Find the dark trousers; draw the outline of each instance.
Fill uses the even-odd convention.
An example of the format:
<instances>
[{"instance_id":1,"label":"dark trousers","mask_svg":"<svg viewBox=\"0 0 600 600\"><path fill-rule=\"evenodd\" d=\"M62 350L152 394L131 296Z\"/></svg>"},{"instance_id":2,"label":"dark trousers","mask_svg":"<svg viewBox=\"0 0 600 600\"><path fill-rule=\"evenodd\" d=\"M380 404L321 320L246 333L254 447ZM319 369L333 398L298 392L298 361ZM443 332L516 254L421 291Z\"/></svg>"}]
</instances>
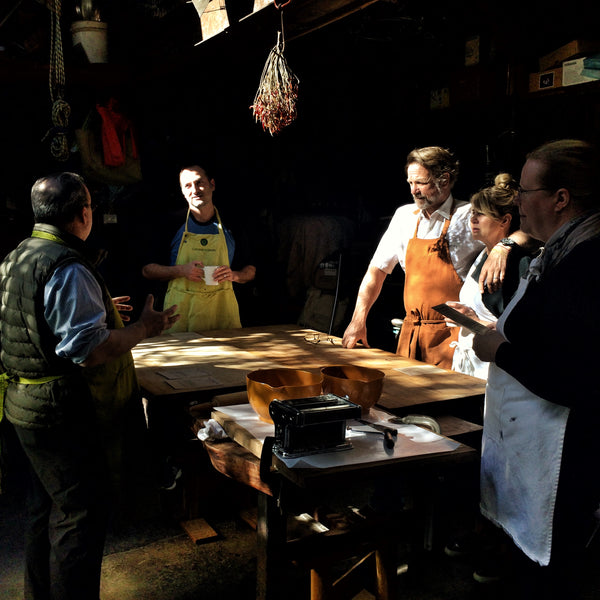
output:
<instances>
[{"instance_id":1,"label":"dark trousers","mask_svg":"<svg viewBox=\"0 0 600 600\"><path fill-rule=\"evenodd\" d=\"M25 600L99 600L100 575L107 521L107 475L104 460L97 437L90 429L88 421L62 425L48 429L27 429L15 426L15 431L29 463L30 475L30 488L28 492L28 519L25 530Z\"/></svg>"}]
</instances>

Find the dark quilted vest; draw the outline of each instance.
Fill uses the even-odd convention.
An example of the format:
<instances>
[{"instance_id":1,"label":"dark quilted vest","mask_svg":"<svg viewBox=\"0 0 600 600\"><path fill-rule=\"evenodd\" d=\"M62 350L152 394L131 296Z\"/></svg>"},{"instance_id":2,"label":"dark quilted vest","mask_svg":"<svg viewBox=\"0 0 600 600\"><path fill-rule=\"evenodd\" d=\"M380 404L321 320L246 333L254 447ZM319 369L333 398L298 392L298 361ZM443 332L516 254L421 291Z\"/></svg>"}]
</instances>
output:
<instances>
[{"instance_id":1,"label":"dark quilted vest","mask_svg":"<svg viewBox=\"0 0 600 600\"><path fill-rule=\"evenodd\" d=\"M32 237L25 240L9 254L0 266L0 360L4 369L11 375L32 379L50 376L62 376L56 380L38 385L9 384L5 400L5 415L10 422L23 427L38 428L52 426L61 422L66 414L86 414L91 407L91 396L81 368L55 354L55 346L59 342L49 328L44 317L43 293L45 285L58 266L74 262L84 263L94 274L94 269L77 248L83 249L82 241L49 225L37 224L34 230L50 233L61 238L65 243ZM105 296L105 304L111 299Z\"/></svg>"}]
</instances>

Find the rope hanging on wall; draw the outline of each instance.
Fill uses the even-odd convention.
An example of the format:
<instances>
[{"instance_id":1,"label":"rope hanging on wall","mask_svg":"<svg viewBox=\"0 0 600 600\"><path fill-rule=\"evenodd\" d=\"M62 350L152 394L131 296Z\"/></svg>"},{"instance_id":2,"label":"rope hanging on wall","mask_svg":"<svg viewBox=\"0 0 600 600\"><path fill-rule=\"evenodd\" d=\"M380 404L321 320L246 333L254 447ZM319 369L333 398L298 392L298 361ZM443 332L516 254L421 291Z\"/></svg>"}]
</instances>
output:
<instances>
[{"instance_id":1,"label":"rope hanging on wall","mask_svg":"<svg viewBox=\"0 0 600 600\"><path fill-rule=\"evenodd\" d=\"M71 110L70 106L64 99L65 77L61 27L61 0L50 0L49 7L51 12L50 39L51 44L50 49L49 82L50 98L52 102L52 121L53 127L47 132L42 141L51 136L50 150L52 155L58 160L65 161L69 158L69 150L67 138L67 128Z\"/></svg>"},{"instance_id":2,"label":"rope hanging on wall","mask_svg":"<svg viewBox=\"0 0 600 600\"><path fill-rule=\"evenodd\" d=\"M260 121L264 130L268 130L271 135L279 132L295 120L297 115L296 106L299 80L289 68L283 53L285 46L282 9L289 1L279 6L275 1L275 6L280 10L281 20L281 30L278 34L277 43L270 52L263 70L258 89L251 107L256 122Z\"/></svg>"}]
</instances>

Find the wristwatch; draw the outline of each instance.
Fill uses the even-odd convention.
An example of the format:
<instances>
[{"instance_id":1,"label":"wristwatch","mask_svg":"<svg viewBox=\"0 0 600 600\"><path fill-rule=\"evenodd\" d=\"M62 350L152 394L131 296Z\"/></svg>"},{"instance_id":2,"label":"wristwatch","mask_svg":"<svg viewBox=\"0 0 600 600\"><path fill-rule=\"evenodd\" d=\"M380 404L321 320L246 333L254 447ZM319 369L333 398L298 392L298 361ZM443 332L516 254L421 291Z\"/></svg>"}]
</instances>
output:
<instances>
[{"instance_id":1,"label":"wristwatch","mask_svg":"<svg viewBox=\"0 0 600 600\"><path fill-rule=\"evenodd\" d=\"M504 238L500 240L497 245L499 244L508 248L512 248L518 245L516 241L510 238Z\"/></svg>"}]
</instances>

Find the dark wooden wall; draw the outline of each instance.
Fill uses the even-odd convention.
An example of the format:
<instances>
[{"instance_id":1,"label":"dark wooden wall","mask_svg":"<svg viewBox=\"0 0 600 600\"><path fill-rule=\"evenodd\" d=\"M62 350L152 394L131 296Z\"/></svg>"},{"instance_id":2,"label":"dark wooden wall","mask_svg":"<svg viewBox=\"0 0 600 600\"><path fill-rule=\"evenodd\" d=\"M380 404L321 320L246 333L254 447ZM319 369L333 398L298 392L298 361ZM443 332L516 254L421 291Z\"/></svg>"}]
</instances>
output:
<instances>
[{"instance_id":1,"label":"dark wooden wall","mask_svg":"<svg viewBox=\"0 0 600 600\"><path fill-rule=\"evenodd\" d=\"M263 310L257 320L294 319L303 299L286 299L281 266L275 262L278 225L292 215L333 214L351 218L356 224L356 245L351 251L351 284L356 286L380 234L396 206L410 200L403 169L405 156L414 147L433 144L448 146L457 152L463 166L455 195L466 199L501 169L518 175L525 152L543 141L559 137L583 137L597 141L600 100L598 83L534 95L527 92L528 73L537 70L538 58L572 39L594 37L593 24L576 5L553 15L541 1L530 2L525 15L520 2L488 3L469 1L421 4L381 1L302 37L290 37L285 50L289 66L300 79L297 121L273 138L253 120L250 109L267 54L276 41L277 12L253 30L243 22L199 46L199 23L189 3L161 19L141 18L132 2L111 5L111 64L84 66L66 49L68 99L72 106L71 127L77 127L96 103L116 95L136 123L144 181L118 193L122 217L117 234L99 228L97 236L121 257L112 261L106 277L115 285L134 284L134 297L143 296L148 287L139 275L139 248L152 244L161 213L181 206L176 176L182 163L208 161L214 164L220 202L226 202L254 232L261 259L256 295ZM49 127L50 104L43 55L43 43L35 63L0 59L3 178L0 200L3 254L29 228L28 195L32 181L48 171L79 168L76 151L66 164L53 160L41 139ZM465 41L474 34L480 36L480 64L465 68ZM431 90L448 88L450 107L430 110ZM385 321L400 301L401 277L390 300L381 310Z\"/></svg>"}]
</instances>

